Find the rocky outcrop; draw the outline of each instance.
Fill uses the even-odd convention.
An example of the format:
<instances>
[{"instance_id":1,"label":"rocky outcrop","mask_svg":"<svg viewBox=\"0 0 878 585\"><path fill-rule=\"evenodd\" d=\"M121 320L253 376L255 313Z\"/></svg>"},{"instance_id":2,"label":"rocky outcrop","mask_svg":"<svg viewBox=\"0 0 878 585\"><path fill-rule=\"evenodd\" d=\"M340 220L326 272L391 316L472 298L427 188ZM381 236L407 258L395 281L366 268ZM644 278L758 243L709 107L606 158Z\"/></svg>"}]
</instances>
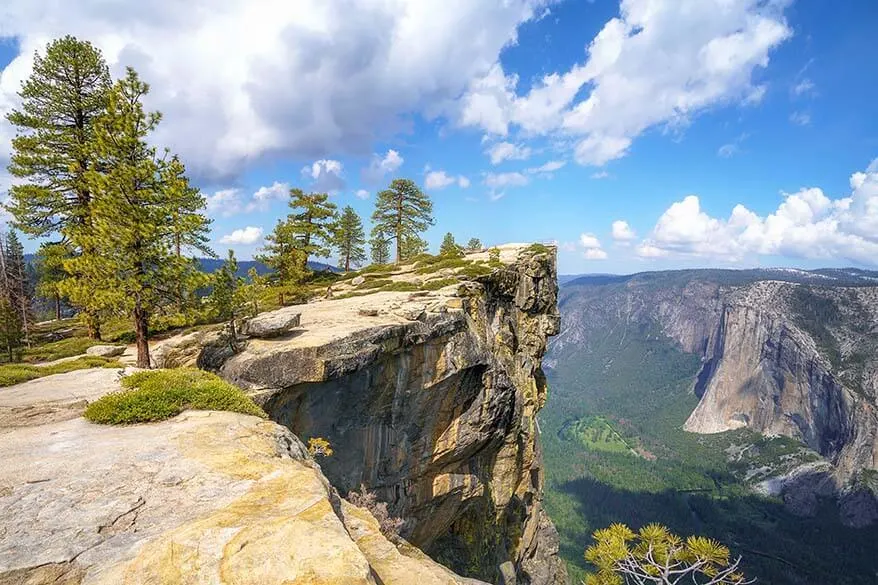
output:
<instances>
[{"instance_id":1,"label":"rocky outcrop","mask_svg":"<svg viewBox=\"0 0 878 585\"><path fill-rule=\"evenodd\" d=\"M459 573L493 582L542 585L567 583L566 570L557 555L558 537L542 506L543 471L536 414L546 401L546 385L540 365L548 337L558 331L555 250L542 247L508 246L501 249L502 268L435 291L385 292L302 305L300 324L294 334L283 338L241 340L240 350L217 369L223 377L251 391L273 419L303 438L319 436L331 441L335 454L322 465L329 480L343 493L364 485L389 504L391 511L405 520L403 535L416 546Z\"/></svg>"},{"instance_id":2,"label":"rocky outcrop","mask_svg":"<svg viewBox=\"0 0 878 585\"><path fill-rule=\"evenodd\" d=\"M370 513L341 500L302 444L288 429L256 417L224 412L190 411L162 423L121 427L92 425L79 416L87 401L119 388L116 371L88 370L41 379L4 390L0 402L7 415L0 423L0 585L162 585L170 583L264 585L478 585L478 581L460 577L403 542L399 547L380 533L378 523ZM73 416L41 416L48 405ZM78 378L90 384L75 385Z\"/></svg>"}]
</instances>

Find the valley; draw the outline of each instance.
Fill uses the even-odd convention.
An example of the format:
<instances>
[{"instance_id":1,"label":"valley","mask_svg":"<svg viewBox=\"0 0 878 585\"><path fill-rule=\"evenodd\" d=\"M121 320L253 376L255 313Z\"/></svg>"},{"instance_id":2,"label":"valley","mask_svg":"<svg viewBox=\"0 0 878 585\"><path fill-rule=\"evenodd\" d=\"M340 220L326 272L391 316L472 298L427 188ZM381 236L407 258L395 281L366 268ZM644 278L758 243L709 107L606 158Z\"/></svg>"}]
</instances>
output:
<instances>
[{"instance_id":1,"label":"valley","mask_svg":"<svg viewBox=\"0 0 878 585\"><path fill-rule=\"evenodd\" d=\"M692 388L707 383L703 360L710 319L728 307L729 294L762 283L769 275L756 271L694 271L638 275L634 277L589 277L562 284L559 300L563 332L551 343L545 364L551 397L540 417L547 473L547 507L561 535L561 554L568 562L575 582L587 568L582 555L593 531L618 521L634 527L658 521L680 534L705 534L728 544L734 554L743 555L745 571L765 583L786 585L823 583L856 584L875 583L874 544L878 531L874 524L857 528L845 525L834 493L803 496L800 492L770 495L765 480L780 477L804 466L833 466L818 451L820 444L774 432L764 435L745 427L709 434L694 433L683 429L701 401ZM824 354L835 348L837 363L848 363L852 350L839 348L836 339L843 336L839 324L804 310L787 316L823 333ZM826 281L829 277L790 272L770 275L797 290L795 299L809 308L810 280ZM870 274L848 275L843 280L845 295L851 286L869 284ZM805 513L795 502L813 496L814 506ZM868 380L856 390L868 393L872 388ZM853 380L857 373L849 366L842 371ZM820 305L825 312L839 306L834 302ZM862 371L871 371L868 358L862 365ZM841 305L839 316L850 307Z\"/></svg>"}]
</instances>

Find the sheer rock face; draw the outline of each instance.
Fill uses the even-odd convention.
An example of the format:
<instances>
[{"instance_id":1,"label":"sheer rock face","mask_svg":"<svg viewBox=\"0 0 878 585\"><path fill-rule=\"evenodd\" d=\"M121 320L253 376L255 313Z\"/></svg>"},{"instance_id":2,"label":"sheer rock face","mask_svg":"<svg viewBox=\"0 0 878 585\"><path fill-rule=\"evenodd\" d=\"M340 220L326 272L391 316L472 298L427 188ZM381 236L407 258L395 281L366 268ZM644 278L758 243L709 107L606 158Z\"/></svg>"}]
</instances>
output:
<instances>
[{"instance_id":1,"label":"sheer rock face","mask_svg":"<svg viewBox=\"0 0 878 585\"><path fill-rule=\"evenodd\" d=\"M694 277L681 283L670 273L647 280L634 278L623 284L587 293L586 299L577 299L565 318L565 332L554 344L554 350L573 343L587 346L590 330L580 324L610 312L639 323L653 322L685 351L702 355L702 366L693 386L701 400L685 424L686 430L702 433L717 433L745 426L765 434L779 434L800 440L831 462L831 467L793 474L774 483L774 492L784 494L792 510L810 514L814 506L803 503L828 493L838 496L846 524L860 525L878 521L874 491L878 486L875 471L878 466L878 286L826 286L770 280L728 285Z\"/></svg>"},{"instance_id":2,"label":"sheer rock face","mask_svg":"<svg viewBox=\"0 0 878 585\"><path fill-rule=\"evenodd\" d=\"M555 252L517 247L503 248L504 269L431 293L383 293L304 305L298 332L282 339L251 339L219 369L222 376L250 390L273 419L303 438L321 436L331 441L335 454L321 463L328 478L342 494L364 485L388 503L393 514L405 519L403 535L438 561L460 573L497 583L509 583L513 573L518 585L566 584L566 570L557 555L558 537L542 506L543 473L536 416L546 399L546 383L540 366L548 337L559 330Z\"/></svg>"}]
</instances>

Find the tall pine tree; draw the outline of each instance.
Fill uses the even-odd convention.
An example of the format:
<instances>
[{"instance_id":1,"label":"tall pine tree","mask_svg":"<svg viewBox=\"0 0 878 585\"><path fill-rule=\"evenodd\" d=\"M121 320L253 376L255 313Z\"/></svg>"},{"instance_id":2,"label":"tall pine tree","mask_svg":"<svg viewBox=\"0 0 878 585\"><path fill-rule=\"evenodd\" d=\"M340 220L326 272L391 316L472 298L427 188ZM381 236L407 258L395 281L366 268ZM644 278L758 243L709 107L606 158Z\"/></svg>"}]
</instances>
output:
<instances>
[{"instance_id":1,"label":"tall pine tree","mask_svg":"<svg viewBox=\"0 0 878 585\"><path fill-rule=\"evenodd\" d=\"M350 271L352 265L359 266L366 258L364 246L366 240L361 220L352 207L346 205L340 216L334 237L334 244L339 256L339 264L346 272Z\"/></svg>"},{"instance_id":2,"label":"tall pine tree","mask_svg":"<svg viewBox=\"0 0 878 585\"><path fill-rule=\"evenodd\" d=\"M74 232L90 229L90 203L92 195L85 176L94 163L95 119L104 112L111 83L107 66L99 50L87 42L68 36L49 43L45 55L35 55L32 74L24 83L20 92L21 107L10 112L7 117L18 133L12 141L12 152L9 172L21 181L10 189L7 207L14 217L14 225L27 235L37 237L60 233L68 241L74 239ZM97 315L86 311L85 316L91 337L100 338L100 323ZM82 275L73 272L68 278L82 280ZM75 286L84 287L86 282L77 282Z\"/></svg>"},{"instance_id":3,"label":"tall pine tree","mask_svg":"<svg viewBox=\"0 0 878 585\"><path fill-rule=\"evenodd\" d=\"M274 275L281 284L299 284L305 275L302 259L304 255L300 248L300 241L296 236L289 221L278 220L272 233L267 235L261 253L255 257L274 271Z\"/></svg>"},{"instance_id":4,"label":"tall pine tree","mask_svg":"<svg viewBox=\"0 0 878 585\"><path fill-rule=\"evenodd\" d=\"M289 206L295 211L286 218L294 236L298 241L298 248L302 254L302 269L306 271L308 259L312 256L330 256L337 217L336 205L328 201L328 193L305 193L300 189L295 188L290 191L290 198Z\"/></svg>"},{"instance_id":5,"label":"tall pine tree","mask_svg":"<svg viewBox=\"0 0 878 585\"><path fill-rule=\"evenodd\" d=\"M374 264L388 264L390 261L390 240L380 231L374 231L369 242L371 259Z\"/></svg>"},{"instance_id":6,"label":"tall pine tree","mask_svg":"<svg viewBox=\"0 0 878 585\"><path fill-rule=\"evenodd\" d=\"M404 249L409 237L408 243L413 244L420 239L420 234L429 226L433 224L432 209L432 203L428 195L422 192L420 188L411 179L394 179L389 188L378 193L376 201L376 208L372 216L375 232L379 231L390 236L396 243L396 264L405 258Z\"/></svg>"},{"instance_id":7,"label":"tall pine tree","mask_svg":"<svg viewBox=\"0 0 878 585\"><path fill-rule=\"evenodd\" d=\"M181 280L191 286L197 281L198 275L193 263L175 253L176 237L195 237L191 232L178 233L174 220L179 199L163 179L162 164L146 140L162 118L159 113L146 113L141 102L150 89L130 67L124 77L115 84L109 96L106 113L95 122L95 164L86 174L86 182L92 194L91 211L92 230L78 235L75 242L84 252L66 263L72 273L83 273L94 286L91 299L78 299L96 309L125 313L133 319L137 350L137 367L150 368L148 337L150 317L161 307L176 299L177 283Z\"/></svg>"},{"instance_id":8,"label":"tall pine tree","mask_svg":"<svg viewBox=\"0 0 878 585\"><path fill-rule=\"evenodd\" d=\"M32 323L31 304L32 297L30 284L26 270L22 246L15 232L11 231L6 235L5 240L0 240L0 338L7 351L7 357L10 362L20 358L22 345L28 344L29 325Z\"/></svg>"}]
</instances>

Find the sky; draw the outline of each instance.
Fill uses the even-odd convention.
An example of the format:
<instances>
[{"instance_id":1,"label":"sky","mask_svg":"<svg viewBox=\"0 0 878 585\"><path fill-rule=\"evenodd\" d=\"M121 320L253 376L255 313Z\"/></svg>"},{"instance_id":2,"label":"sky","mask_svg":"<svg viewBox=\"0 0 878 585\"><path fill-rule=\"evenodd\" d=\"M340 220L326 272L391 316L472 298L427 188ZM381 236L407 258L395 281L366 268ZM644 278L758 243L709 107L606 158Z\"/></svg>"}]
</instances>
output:
<instances>
[{"instance_id":1,"label":"sky","mask_svg":"<svg viewBox=\"0 0 878 585\"><path fill-rule=\"evenodd\" d=\"M290 187L329 192L337 206L351 205L368 224L377 193L396 177L414 178L434 201L435 225L425 235L434 252L447 231L463 242L477 236L485 245L534 241L558 243L561 273L620 273L685 267L820 266L878 266L878 8L876 0L299 0L3 0L0 17L0 165L5 168L14 131L5 120L37 52L50 40L69 33L98 45L117 77L130 65L152 86L146 104L164 115L153 142L178 153L206 197L214 247L222 256L230 246L242 259L254 256L278 219L286 215ZM12 181L0 170L0 198Z\"/></svg>"}]
</instances>

